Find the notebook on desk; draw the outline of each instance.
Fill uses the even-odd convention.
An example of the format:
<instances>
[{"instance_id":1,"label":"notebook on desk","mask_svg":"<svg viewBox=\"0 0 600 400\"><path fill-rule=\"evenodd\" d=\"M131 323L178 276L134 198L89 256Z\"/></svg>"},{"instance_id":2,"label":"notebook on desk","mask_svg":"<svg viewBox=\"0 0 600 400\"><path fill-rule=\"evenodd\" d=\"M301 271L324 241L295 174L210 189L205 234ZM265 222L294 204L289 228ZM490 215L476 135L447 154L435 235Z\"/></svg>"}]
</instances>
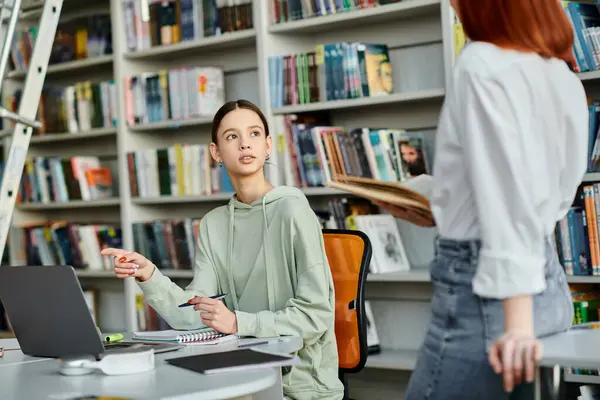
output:
<instances>
[{"instance_id":1,"label":"notebook on desk","mask_svg":"<svg viewBox=\"0 0 600 400\"><path fill-rule=\"evenodd\" d=\"M197 345L218 344L238 337L235 335L230 335L221 333L211 328L201 328L203 329L191 330L174 330L176 329L157 331L134 332L132 339L136 341L145 342L160 342L179 343L187 345Z\"/></svg>"},{"instance_id":2,"label":"notebook on desk","mask_svg":"<svg viewBox=\"0 0 600 400\"><path fill-rule=\"evenodd\" d=\"M270 353L254 349L246 349L242 350L238 350L181 357L167 360L166 362L172 365L199 373L206 374L211 374L223 372L228 372L287 366L302 365L297 356Z\"/></svg>"}]
</instances>

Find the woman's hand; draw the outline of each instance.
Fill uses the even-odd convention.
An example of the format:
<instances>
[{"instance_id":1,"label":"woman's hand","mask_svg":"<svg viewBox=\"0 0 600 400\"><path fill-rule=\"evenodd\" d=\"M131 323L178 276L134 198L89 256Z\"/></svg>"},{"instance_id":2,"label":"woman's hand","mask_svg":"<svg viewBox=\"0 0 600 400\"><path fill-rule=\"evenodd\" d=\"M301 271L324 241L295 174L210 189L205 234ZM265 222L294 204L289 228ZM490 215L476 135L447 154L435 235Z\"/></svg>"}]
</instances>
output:
<instances>
[{"instance_id":1,"label":"woman's hand","mask_svg":"<svg viewBox=\"0 0 600 400\"><path fill-rule=\"evenodd\" d=\"M497 374L503 374L504 387L507 392L512 392L514 386L521 383L524 379L528 382L533 382L535 378L537 362L541 359L542 351L542 344L534 337L530 334L522 331L514 330L508 330L490 347L488 354L489 363Z\"/></svg>"},{"instance_id":2,"label":"woman's hand","mask_svg":"<svg viewBox=\"0 0 600 400\"><path fill-rule=\"evenodd\" d=\"M142 281L150 279L156 267L153 263L138 253L116 248L105 248L99 253L103 256L113 256L114 258L113 264L115 273L118 278L122 278L135 277Z\"/></svg>"},{"instance_id":3,"label":"woman's hand","mask_svg":"<svg viewBox=\"0 0 600 400\"><path fill-rule=\"evenodd\" d=\"M189 301L189 303L194 304L194 310L199 311L203 323L219 332L227 334L233 334L237 332L237 319L235 313L229 310L221 300L196 296Z\"/></svg>"}]
</instances>

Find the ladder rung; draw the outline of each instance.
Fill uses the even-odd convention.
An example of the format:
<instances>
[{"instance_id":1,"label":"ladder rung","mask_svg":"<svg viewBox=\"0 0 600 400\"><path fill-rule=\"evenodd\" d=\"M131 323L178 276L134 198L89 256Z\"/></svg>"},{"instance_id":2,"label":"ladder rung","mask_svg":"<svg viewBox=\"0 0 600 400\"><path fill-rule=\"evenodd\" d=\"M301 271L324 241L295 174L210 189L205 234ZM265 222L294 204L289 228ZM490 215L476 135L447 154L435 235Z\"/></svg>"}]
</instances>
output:
<instances>
[{"instance_id":1,"label":"ladder rung","mask_svg":"<svg viewBox=\"0 0 600 400\"><path fill-rule=\"evenodd\" d=\"M38 128L42 127L41 126L41 122L29 119L21 116L2 107L0 107L0 118L6 118L11 120L15 122L21 123L28 126Z\"/></svg>"}]
</instances>

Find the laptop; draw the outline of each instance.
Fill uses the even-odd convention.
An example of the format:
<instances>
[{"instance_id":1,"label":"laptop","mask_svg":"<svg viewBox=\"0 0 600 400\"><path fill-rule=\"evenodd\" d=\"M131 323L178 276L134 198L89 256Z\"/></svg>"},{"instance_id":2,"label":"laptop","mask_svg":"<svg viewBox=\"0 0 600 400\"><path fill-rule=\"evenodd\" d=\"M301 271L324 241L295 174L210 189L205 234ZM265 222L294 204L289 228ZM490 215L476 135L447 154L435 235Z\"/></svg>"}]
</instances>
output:
<instances>
[{"instance_id":1,"label":"laptop","mask_svg":"<svg viewBox=\"0 0 600 400\"><path fill-rule=\"evenodd\" d=\"M22 351L26 355L38 357L61 358L89 355L101 359L103 355L116 351L123 352L130 348L153 348L156 353L177 350L185 346L181 344L119 342L112 344L104 344L87 305L80 283L72 266L60 266L32 266L0 267L0 300L4 307Z\"/></svg>"}]
</instances>

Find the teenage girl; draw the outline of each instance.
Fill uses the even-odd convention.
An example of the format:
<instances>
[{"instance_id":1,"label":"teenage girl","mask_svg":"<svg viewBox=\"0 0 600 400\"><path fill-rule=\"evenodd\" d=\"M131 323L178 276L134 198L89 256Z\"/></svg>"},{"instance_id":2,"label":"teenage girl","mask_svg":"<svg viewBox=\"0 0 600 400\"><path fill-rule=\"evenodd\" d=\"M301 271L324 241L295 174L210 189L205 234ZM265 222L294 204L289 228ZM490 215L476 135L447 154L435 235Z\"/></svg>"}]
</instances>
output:
<instances>
[{"instance_id":1,"label":"teenage girl","mask_svg":"<svg viewBox=\"0 0 600 400\"><path fill-rule=\"evenodd\" d=\"M175 329L195 329L205 325L223 333L257 337L270 337L282 335L299 335L304 343L298 355L305 365L292 368L283 378L285 397L296 400L339 399L343 398L343 386L338 377L338 358L334 324L334 287L324 247L321 227L304 194L297 187L273 187L264 177L264 165L272 149L272 141L264 114L253 104L243 99L226 103L215 114L212 129L211 155L229 175L236 193L227 205L216 208L201 219L194 264L194 277L188 288L182 289L167 277L150 261L138 253L113 248L103 250L102 255L114 256L114 270L118 278L135 277L148 303ZM219 301L208 297L223 293L228 295ZM188 301L195 306L181 308L177 305Z\"/></svg>"},{"instance_id":2,"label":"teenage girl","mask_svg":"<svg viewBox=\"0 0 600 400\"><path fill-rule=\"evenodd\" d=\"M433 289L431 320L404 400L508 399L515 388L521 389L534 379L535 365L542 352L537 337L568 330L573 320L572 302L564 273L551 243L555 223L567 214L586 169L588 138L588 111L585 92L580 81L563 60L572 58L573 30L559 0L452 0L452 4L470 41L457 58L438 126L434 170L434 190L431 203L439 235L436 244L436 255L430 267ZM390 208L392 214L401 212Z\"/></svg>"}]
</instances>

